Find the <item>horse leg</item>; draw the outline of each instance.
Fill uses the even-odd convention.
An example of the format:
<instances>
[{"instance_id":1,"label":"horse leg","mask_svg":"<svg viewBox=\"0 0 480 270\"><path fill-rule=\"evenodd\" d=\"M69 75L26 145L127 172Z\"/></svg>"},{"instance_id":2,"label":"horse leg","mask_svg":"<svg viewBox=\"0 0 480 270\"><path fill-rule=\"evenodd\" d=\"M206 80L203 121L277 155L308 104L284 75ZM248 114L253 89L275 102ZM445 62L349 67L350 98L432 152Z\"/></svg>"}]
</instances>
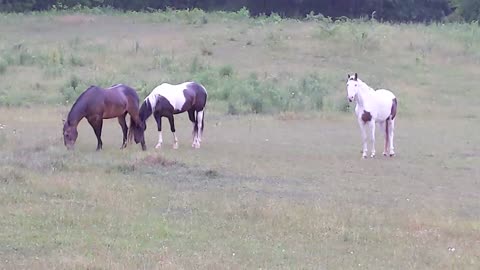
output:
<instances>
[{"instance_id":1,"label":"horse leg","mask_svg":"<svg viewBox=\"0 0 480 270\"><path fill-rule=\"evenodd\" d=\"M159 112L155 112L154 115L154 117L157 123L157 126L159 134L158 142L155 148L158 149L160 149L163 142L161 126L161 114Z\"/></svg>"},{"instance_id":2,"label":"horse leg","mask_svg":"<svg viewBox=\"0 0 480 270\"><path fill-rule=\"evenodd\" d=\"M192 147L195 148L196 148L197 144L198 128L197 121L196 123L195 110L193 109L192 109L188 110L188 112L190 121L193 123L193 132L192 130L193 140Z\"/></svg>"},{"instance_id":3,"label":"horse leg","mask_svg":"<svg viewBox=\"0 0 480 270\"><path fill-rule=\"evenodd\" d=\"M97 146L96 150L98 151L102 149L103 143L101 139L101 135L102 131L103 120L100 115L99 117L94 117L87 119L90 124L92 127L97 138Z\"/></svg>"},{"instance_id":4,"label":"horse leg","mask_svg":"<svg viewBox=\"0 0 480 270\"><path fill-rule=\"evenodd\" d=\"M204 116L204 111L202 110L197 113L197 136L198 148L200 148L200 144L202 139L203 130Z\"/></svg>"},{"instance_id":5,"label":"horse leg","mask_svg":"<svg viewBox=\"0 0 480 270\"><path fill-rule=\"evenodd\" d=\"M122 129L123 135L123 140L122 145L120 149L122 149L126 147L127 145L127 139L128 127L126 121L126 113L121 116L118 117L118 121Z\"/></svg>"},{"instance_id":6,"label":"horse leg","mask_svg":"<svg viewBox=\"0 0 480 270\"><path fill-rule=\"evenodd\" d=\"M369 121L369 125L371 129L370 131L371 133L371 158L374 158L376 153L375 148L375 121L372 119L373 120Z\"/></svg>"},{"instance_id":7,"label":"horse leg","mask_svg":"<svg viewBox=\"0 0 480 270\"><path fill-rule=\"evenodd\" d=\"M142 139L141 144L142 150L145 151L146 150L146 146L145 139Z\"/></svg>"},{"instance_id":8,"label":"horse leg","mask_svg":"<svg viewBox=\"0 0 480 270\"><path fill-rule=\"evenodd\" d=\"M170 124L170 128L173 135L174 140L173 149L178 149L178 139L175 133L175 131L174 118L173 114L171 115L169 115L168 118Z\"/></svg>"},{"instance_id":9,"label":"horse leg","mask_svg":"<svg viewBox=\"0 0 480 270\"><path fill-rule=\"evenodd\" d=\"M360 127L362 139L362 158L366 158L367 156L367 150L368 152L367 145L367 135L366 128L367 128L365 123L359 118L358 121Z\"/></svg>"},{"instance_id":10,"label":"horse leg","mask_svg":"<svg viewBox=\"0 0 480 270\"><path fill-rule=\"evenodd\" d=\"M395 120L389 120L390 124L389 133L389 153L390 157L393 157L395 154L394 149L394 145L393 141L394 137L394 126Z\"/></svg>"},{"instance_id":11,"label":"horse leg","mask_svg":"<svg viewBox=\"0 0 480 270\"><path fill-rule=\"evenodd\" d=\"M385 156L387 155L388 151L388 120L380 122L379 123L379 128L384 131L384 137L385 141L384 145L384 149L382 154Z\"/></svg>"}]
</instances>

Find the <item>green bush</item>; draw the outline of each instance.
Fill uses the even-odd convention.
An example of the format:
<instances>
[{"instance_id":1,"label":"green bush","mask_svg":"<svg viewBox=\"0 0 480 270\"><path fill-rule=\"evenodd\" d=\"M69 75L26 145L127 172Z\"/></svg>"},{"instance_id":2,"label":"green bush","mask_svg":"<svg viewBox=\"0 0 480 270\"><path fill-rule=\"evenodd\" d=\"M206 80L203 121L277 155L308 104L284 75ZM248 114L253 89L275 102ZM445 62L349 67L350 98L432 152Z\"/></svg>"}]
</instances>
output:
<instances>
[{"instance_id":1,"label":"green bush","mask_svg":"<svg viewBox=\"0 0 480 270\"><path fill-rule=\"evenodd\" d=\"M69 62L71 66L85 66L85 64L86 64L84 60L78 56L77 56L73 54L72 54L69 59Z\"/></svg>"},{"instance_id":2,"label":"green bush","mask_svg":"<svg viewBox=\"0 0 480 270\"><path fill-rule=\"evenodd\" d=\"M21 50L19 54L18 55L18 64L24 66L29 65L33 65L35 62L35 56L27 50Z\"/></svg>"},{"instance_id":3,"label":"green bush","mask_svg":"<svg viewBox=\"0 0 480 270\"><path fill-rule=\"evenodd\" d=\"M456 8L455 13L455 14L467 22L480 21L480 1L476 0L453 0L451 1Z\"/></svg>"},{"instance_id":4,"label":"green bush","mask_svg":"<svg viewBox=\"0 0 480 270\"><path fill-rule=\"evenodd\" d=\"M220 76L223 77L231 77L233 74L233 67L229 65L225 65L227 66L222 66L219 71Z\"/></svg>"},{"instance_id":5,"label":"green bush","mask_svg":"<svg viewBox=\"0 0 480 270\"><path fill-rule=\"evenodd\" d=\"M81 81L77 76L73 75L70 78L61 89L60 91L63 97L63 101L67 103L73 103L78 97L81 93L82 92L80 89L79 85L81 84Z\"/></svg>"},{"instance_id":6,"label":"green bush","mask_svg":"<svg viewBox=\"0 0 480 270\"><path fill-rule=\"evenodd\" d=\"M1 57L0 58L0 74L4 74L6 71L8 66L8 62L6 60Z\"/></svg>"}]
</instances>

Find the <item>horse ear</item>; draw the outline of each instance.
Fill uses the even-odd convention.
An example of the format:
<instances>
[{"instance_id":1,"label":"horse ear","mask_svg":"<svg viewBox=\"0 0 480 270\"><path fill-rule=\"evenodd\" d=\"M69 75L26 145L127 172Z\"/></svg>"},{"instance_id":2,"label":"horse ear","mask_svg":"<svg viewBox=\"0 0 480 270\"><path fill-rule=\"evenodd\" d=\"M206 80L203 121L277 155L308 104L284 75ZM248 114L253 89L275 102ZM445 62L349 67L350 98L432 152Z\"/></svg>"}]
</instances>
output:
<instances>
[{"instance_id":1,"label":"horse ear","mask_svg":"<svg viewBox=\"0 0 480 270\"><path fill-rule=\"evenodd\" d=\"M347 80L349 80L351 76L349 75L351 74L347 74Z\"/></svg>"},{"instance_id":2,"label":"horse ear","mask_svg":"<svg viewBox=\"0 0 480 270\"><path fill-rule=\"evenodd\" d=\"M359 80L358 79L358 75L359 74L355 73L354 78L355 81Z\"/></svg>"}]
</instances>

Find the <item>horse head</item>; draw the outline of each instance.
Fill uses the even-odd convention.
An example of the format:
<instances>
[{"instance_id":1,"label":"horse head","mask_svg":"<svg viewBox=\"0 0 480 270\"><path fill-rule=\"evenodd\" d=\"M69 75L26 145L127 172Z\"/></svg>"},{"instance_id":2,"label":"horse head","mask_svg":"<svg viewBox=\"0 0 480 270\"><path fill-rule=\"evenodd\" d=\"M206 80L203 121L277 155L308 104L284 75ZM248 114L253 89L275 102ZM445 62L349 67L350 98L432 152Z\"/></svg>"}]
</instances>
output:
<instances>
[{"instance_id":1,"label":"horse head","mask_svg":"<svg viewBox=\"0 0 480 270\"><path fill-rule=\"evenodd\" d=\"M359 91L360 86L358 76L358 74L356 73L353 75L348 74L347 77L347 97L350 103L351 102L355 99L355 98L357 94Z\"/></svg>"},{"instance_id":2,"label":"horse head","mask_svg":"<svg viewBox=\"0 0 480 270\"><path fill-rule=\"evenodd\" d=\"M132 133L134 140L136 144L144 142L144 133L146 129L146 121L152 113L152 107L147 97L144 102L141 105L139 109L139 119L136 121L132 121L131 128Z\"/></svg>"},{"instance_id":3,"label":"horse head","mask_svg":"<svg viewBox=\"0 0 480 270\"><path fill-rule=\"evenodd\" d=\"M64 144L67 148L68 150L72 150L74 149L74 145L78 136L78 132L76 126L72 125L71 124L68 120L66 121L64 120L63 132Z\"/></svg>"},{"instance_id":4,"label":"horse head","mask_svg":"<svg viewBox=\"0 0 480 270\"><path fill-rule=\"evenodd\" d=\"M132 129L133 131L133 137L136 144L140 143L144 141L144 133L146 129L146 122L144 121L140 121L142 122L132 125L131 131Z\"/></svg>"}]
</instances>

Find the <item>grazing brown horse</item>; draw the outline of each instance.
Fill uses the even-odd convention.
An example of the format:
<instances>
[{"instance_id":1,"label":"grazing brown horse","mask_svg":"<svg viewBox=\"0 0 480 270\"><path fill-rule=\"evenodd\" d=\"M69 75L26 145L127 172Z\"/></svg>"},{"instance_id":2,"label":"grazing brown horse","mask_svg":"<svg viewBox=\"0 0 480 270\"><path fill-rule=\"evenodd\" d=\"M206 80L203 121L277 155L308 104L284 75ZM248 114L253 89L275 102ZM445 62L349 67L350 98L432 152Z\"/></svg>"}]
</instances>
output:
<instances>
[{"instance_id":1,"label":"grazing brown horse","mask_svg":"<svg viewBox=\"0 0 480 270\"><path fill-rule=\"evenodd\" d=\"M103 119L109 119L117 117L123 132L123 140L121 148L125 148L127 144L127 133L128 129L126 121L126 115L130 114L130 129L128 133L128 139L130 142L134 135L136 144L141 143L142 149L146 150L145 142L142 136L144 129L139 117L139 97L134 89L126 85L118 84L105 89L95 86L91 86L79 96L73 105L64 124L63 131L64 143L67 149L73 149L76 140L78 136L77 125L85 117L94 130L98 142L96 150L102 149L101 131L102 132Z\"/></svg>"}]
</instances>

